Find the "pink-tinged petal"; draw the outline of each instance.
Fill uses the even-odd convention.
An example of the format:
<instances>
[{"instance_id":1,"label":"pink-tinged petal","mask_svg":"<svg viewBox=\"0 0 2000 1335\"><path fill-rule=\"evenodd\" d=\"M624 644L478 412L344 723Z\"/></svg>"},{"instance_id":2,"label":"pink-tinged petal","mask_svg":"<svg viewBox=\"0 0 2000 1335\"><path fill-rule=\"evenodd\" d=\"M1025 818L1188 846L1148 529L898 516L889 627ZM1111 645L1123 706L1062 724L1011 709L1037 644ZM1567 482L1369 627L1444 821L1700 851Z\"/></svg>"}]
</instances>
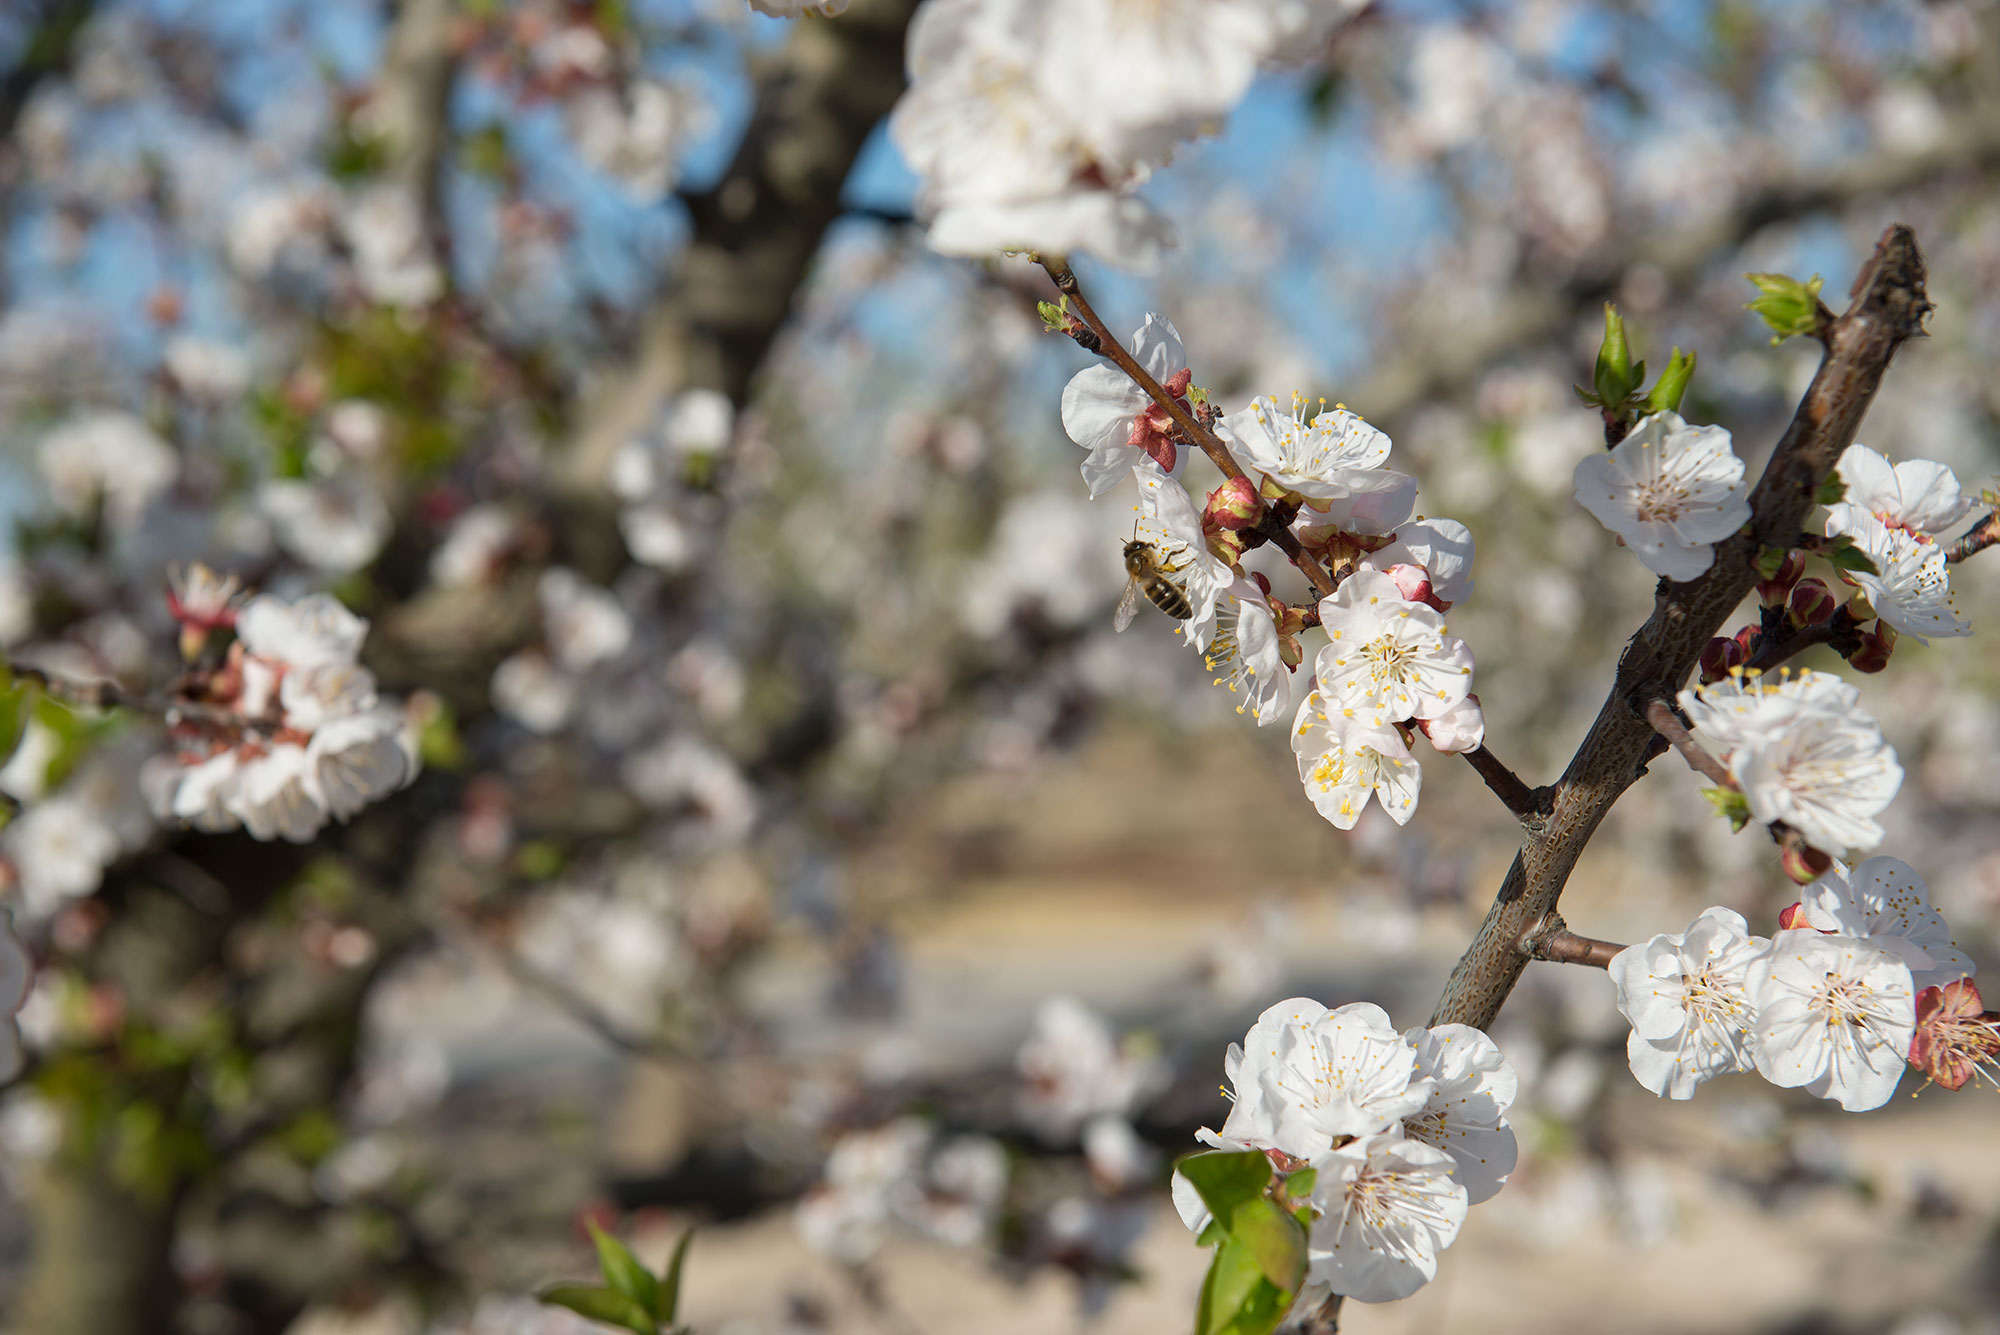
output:
<instances>
[{"instance_id":1,"label":"pink-tinged petal","mask_svg":"<svg viewBox=\"0 0 2000 1335\"><path fill-rule=\"evenodd\" d=\"M1062 395L1061 418L1065 431L1078 446L1094 451L1127 444L1134 418L1148 406L1150 400L1120 371L1113 367L1099 365L1085 368L1070 380Z\"/></svg>"}]
</instances>

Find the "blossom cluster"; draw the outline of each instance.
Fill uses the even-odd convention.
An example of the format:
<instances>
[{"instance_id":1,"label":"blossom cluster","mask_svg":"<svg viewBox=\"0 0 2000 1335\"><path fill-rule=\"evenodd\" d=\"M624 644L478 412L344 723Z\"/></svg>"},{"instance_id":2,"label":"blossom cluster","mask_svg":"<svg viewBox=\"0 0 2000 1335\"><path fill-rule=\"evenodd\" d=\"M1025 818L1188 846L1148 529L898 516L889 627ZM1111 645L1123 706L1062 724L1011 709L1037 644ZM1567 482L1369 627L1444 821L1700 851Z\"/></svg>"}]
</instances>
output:
<instances>
[{"instance_id":1,"label":"blossom cluster","mask_svg":"<svg viewBox=\"0 0 2000 1335\"><path fill-rule=\"evenodd\" d=\"M1962 1085L1970 1067L2000 1054L2000 1037L1989 1023L1949 1027L1968 996L1977 1014L1971 959L1954 944L1947 924L1930 904L1926 885L1906 863L1880 856L1851 869L1838 863L1804 890L1802 899L1779 916L1779 930L1770 939L1752 934L1740 913L1711 906L1680 933L1661 934L1622 950L1608 965L1620 1009L1632 1026L1627 1051L1634 1077L1657 1094L1682 1101L1715 1076L1754 1070L1776 1086L1799 1087L1853 1112L1879 1107L1890 1098L1909 1062ZM1931 1021L1919 1046L1919 993L1928 998Z\"/></svg>"},{"instance_id":2,"label":"blossom cluster","mask_svg":"<svg viewBox=\"0 0 2000 1335\"><path fill-rule=\"evenodd\" d=\"M799 1201L794 1218L803 1240L816 1252L852 1266L867 1261L883 1246L891 1226L900 1223L922 1235L956 1246L973 1246L988 1238L1010 1176L1006 1152L996 1141L980 1136L956 1136L940 1141L931 1122L905 1116L878 1128L847 1133L831 1150L820 1184Z\"/></svg>"},{"instance_id":3,"label":"blossom cluster","mask_svg":"<svg viewBox=\"0 0 2000 1335\"><path fill-rule=\"evenodd\" d=\"M1306 659L1310 626L1323 631L1309 686L1291 707L1293 744L1301 781L1316 809L1338 828L1351 829L1372 797L1400 824L1417 804L1422 775L1409 743L1421 731L1439 751L1464 752L1483 744L1484 720L1472 691L1474 659L1466 642L1450 635L1443 613L1472 592L1470 530L1455 520L1417 515L1417 480L1387 467L1391 438L1343 406L1259 397L1235 414L1216 415L1215 431L1247 473L1218 487L1200 507L1178 479L1186 464L1165 411L1119 371L1093 365L1074 376L1061 399L1064 429L1087 453L1082 472L1094 497L1133 475L1139 494L1135 541L1146 544L1189 603L1183 635L1261 726L1280 721L1292 700L1291 677ZM1287 605L1241 559L1274 513L1282 515L1304 554L1335 574L1337 587L1310 609ZM1150 314L1130 342L1132 353L1185 409L1193 403L1187 359L1177 330L1161 316Z\"/></svg>"},{"instance_id":4,"label":"blossom cluster","mask_svg":"<svg viewBox=\"0 0 2000 1335\"><path fill-rule=\"evenodd\" d=\"M1406 1297L1436 1276L1438 1255L1456 1239L1470 1206L1494 1197L1513 1170L1519 1149L1506 1115L1518 1092L1518 1078L1499 1048L1480 1030L1457 1023L1397 1032L1381 1007L1357 1002L1331 1010L1309 999L1292 998L1268 1008L1224 1062L1234 1105L1219 1132L1203 1128L1198 1138L1219 1150L1261 1150L1281 1169L1313 1168L1308 1283L1302 1302L1330 1293L1373 1303ZM1207 1226L1207 1211L1191 1184L1177 1174L1173 1197L1186 1224L1198 1233Z\"/></svg>"},{"instance_id":5,"label":"blossom cluster","mask_svg":"<svg viewBox=\"0 0 2000 1335\"><path fill-rule=\"evenodd\" d=\"M1924 645L1931 635L1954 637L1970 635L1972 629L1952 604L1945 551L1936 540L1966 518L1974 507L1947 466L1932 461L1912 460L1893 465L1877 452L1857 442L1842 453L1836 470L1845 488L1842 499L1828 507L1825 530L1828 539L1844 539L1868 558L1874 570L1843 571L1843 578L1860 590L1873 614L1887 627Z\"/></svg>"},{"instance_id":6,"label":"blossom cluster","mask_svg":"<svg viewBox=\"0 0 2000 1335\"><path fill-rule=\"evenodd\" d=\"M1781 822L1797 830L1812 846L1830 854L1872 850L1882 841L1884 831L1874 818L1886 808L1902 784L1903 770L1875 720L1859 708L1860 691L1830 673L1786 670L1773 677L1737 668L1720 681L1681 692L1678 700L1701 735L1715 746L1757 821Z\"/></svg>"},{"instance_id":7,"label":"blossom cluster","mask_svg":"<svg viewBox=\"0 0 2000 1335\"><path fill-rule=\"evenodd\" d=\"M929 0L913 20L906 43L910 86L891 115L890 132L905 160L922 179L918 203L932 247L947 253L979 256L1008 248L1058 254L1086 248L1128 267L1151 268L1174 239L1173 230L1133 193L1179 144L1216 128L1245 93L1262 63L1309 55L1358 5L1349 0L1174 0L1142 6L1103 0Z\"/></svg>"},{"instance_id":8,"label":"blossom cluster","mask_svg":"<svg viewBox=\"0 0 2000 1335\"><path fill-rule=\"evenodd\" d=\"M156 816L208 832L243 828L255 838L308 842L331 820L343 821L413 780L419 768L414 739L402 712L379 699L373 675L357 661L368 623L327 594L311 594L292 602L261 594L237 606L236 584L199 570L175 593L174 610L187 631L234 630L222 667L208 677L201 700L170 719L173 749L149 761L140 779Z\"/></svg>"}]
</instances>

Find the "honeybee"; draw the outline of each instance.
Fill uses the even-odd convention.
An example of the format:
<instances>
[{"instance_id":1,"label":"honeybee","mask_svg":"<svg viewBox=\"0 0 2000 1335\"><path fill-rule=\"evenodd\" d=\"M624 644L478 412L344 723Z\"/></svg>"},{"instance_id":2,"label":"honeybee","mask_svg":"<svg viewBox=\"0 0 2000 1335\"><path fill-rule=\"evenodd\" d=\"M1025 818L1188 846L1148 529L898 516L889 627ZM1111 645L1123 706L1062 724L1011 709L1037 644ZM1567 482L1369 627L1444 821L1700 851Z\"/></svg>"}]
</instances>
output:
<instances>
[{"instance_id":1,"label":"honeybee","mask_svg":"<svg viewBox=\"0 0 2000 1335\"><path fill-rule=\"evenodd\" d=\"M1114 630L1121 632L1128 627L1135 616L1141 594L1164 613L1178 620L1190 619L1192 608L1184 587L1171 577L1181 566L1169 564L1152 543L1140 539L1136 536L1123 547L1123 560L1130 576L1114 615Z\"/></svg>"}]
</instances>

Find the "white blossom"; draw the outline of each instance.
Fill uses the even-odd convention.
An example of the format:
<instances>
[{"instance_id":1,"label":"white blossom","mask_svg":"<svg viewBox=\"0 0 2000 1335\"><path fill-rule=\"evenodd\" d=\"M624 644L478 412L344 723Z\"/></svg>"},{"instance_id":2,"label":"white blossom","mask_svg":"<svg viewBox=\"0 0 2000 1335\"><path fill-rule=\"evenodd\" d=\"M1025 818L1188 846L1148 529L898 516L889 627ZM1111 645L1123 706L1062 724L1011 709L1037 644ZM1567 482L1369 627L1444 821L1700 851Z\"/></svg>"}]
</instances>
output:
<instances>
[{"instance_id":1,"label":"white blossom","mask_svg":"<svg viewBox=\"0 0 2000 1335\"><path fill-rule=\"evenodd\" d=\"M1575 497L1602 525L1619 536L1649 570L1674 581L1690 581L1709 569L1714 559L1714 545L1738 531L1751 518L1744 464L1733 452L1729 432L1717 426L1690 427L1674 412L1659 412L1639 421L1613 450L1586 455L1574 468Z\"/></svg>"},{"instance_id":2,"label":"white blossom","mask_svg":"<svg viewBox=\"0 0 2000 1335\"><path fill-rule=\"evenodd\" d=\"M409 189L384 181L362 189L344 208L340 221L353 258L355 279L369 300L394 307L424 306L439 297L444 287L443 273L431 256L419 203Z\"/></svg>"},{"instance_id":3,"label":"white blossom","mask_svg":"<svg viewBox=\"0 0 2000 1335\"><path fill-rule=\"evenodd\" d=\"M555 566L542 573L538 589L549 654L560 667L579 674L619 656L631 642L633 622L614 595L592 584L573 571Z\"/></svg>"},{"instance_id":4,"label":"white blossom","mask_svg":"<svg viewBox=\"0 0 2000 1335\"><path fill-rule=\"evenodd\" d=\"M1339 829L1352 829L1372 795L1398 825L1407 823L1420 797L1422 771L1393 727L1373 727L1347 717L1329 705L1316 689L1304 698L1295 717L1292 738L1300 779L1317 812Z\"/></svg>"},{"instance_id":5,"label":"white blossom","mask_svg":"<svg viewBox=\"0 0 2000 1335\"><path fill-rule=\"evenodd\" d=\"M1900 1081L1915 1030L1914 991L1910 968L1896 953L1864 940L1803 928L1778 932L1770 949L1750 965L1748 987L1758 1012L1754 1050L1755 1067L1768 1080L1782 1087L1802 1087L1817 1097L1832 1099L1849 1111L1865 1111L1885 1104Z\"/></svg>"},{"instance_id":6,"label":"white blossom","mask_svg":"<svg viewBox=\"0 0 2000 1335\"><path fill-rule=\"evenodd\" d=\"M1170 1072L1161 1060L1120 1044L1106 1019L1070 996L1046 998L1036 1010L1033 1030L1017 1053L1016 1068L1023 1082L1018 1101L1023 1118L1047 1139L1061 1141L1075 1134L1090 1119L1105 1115L1126 1117L1166 1085Z\"/></svg>"},{"instance_id":7,"label":"white blossom","mask_svg":"<svg viewBox=\"0 0 2000 1335\"><path fill-rule=\"evenodd\" d=\"M266 753L246 761L225 799L225 807L255 839L268 841L279 837L299 845L310 841L324 826L328 816L317 797L312 761L305 747L289 741L273 744Z\"/></svg>"},{"instance_id":8,"label":"white blossom","mask_svg":"<svg viewBox=\"0 0 2000 1335\"><path fill-rule=\"evenodd\" d=\"M71 900L92 894L101 882L104 870L122 850L118 835L90 804L61 792L29 808L9 825L0 841L18 876L24 910L35 919L47 918Z\"/></svg>"},{"instance_id":9,"label":"white blossom","mask_svg":"<svg viewBox=\"0 0 2000 1335\"><path fill-rule=\"evenodd\" d=\"M1749 1070L1753 1065L1753 1035L1758 1016L1747 982L1750 966L1771 948L1769 939L1750 935L1742 915L1719 906L1706 909L1682 934L1660 934L1625 949L1613 958L1606 971L1617 991L1617 1005L1632 1026L1627 1042L1628 1060L1636 1080L1656 1094L1679 1100L1690 1099L1700 1084L1718 1075Z\"/></svg>"},{"instance_id":10,"label":"white blossom","mask_svg":"<svg viewBox=\"0 0 2000 1335\"><path fill-rule=\"evenodd\" d=\"M1934 537L1949 530L1970 513L1975 502L1962 494L1959 484L1948 466L1930 460L1910 460L1892 466L1883 455L1857 442L1844 451L1835 469L1846 486L1845 496L1831 509L1848 508L1868 513L1887 526Z\"/></svg>"},{"instance_id":11,"label":"white blossom","mask_svg":"<svg viewBox=\"0 0 2000 1335\"><path fill-rule=\"evenodd\" d=\"M1518 1094L1518 1077L1494 1041L1480 1029L1460 1024L1445 1024L1430 1028L1412 1028L1404 1034L1416 1053L1414 1078L1432 1082L1425 1108L1403 1119L1404 1136L1439 1147L1453 1158L1455 1178L1467 1189L1469 1204L1478 1204L1496 1195L1515 1167L1519 1145L1505 1116Z\"/></svg>"},{"instance_id":12,"label":"white blossom","mask_svg":"<svg viewBox=\"0 0 2000 1335\"><path fill-rule=\"evenodd\" d=\"M1309 1279L1360 1302L1385 1302L1407 1297L1436 1276L1438 1254L1455 1240L1468 1211L1468 1189L1453 1176L1457 1160L1433 1144L1392 1135L1371 1135L1355 1140L1315 1160L1316 1178L1311 1200L1319 1214L1309 1231Z\"/></svg>"},{"instance_id":13,"label":"white blossom","mask_svg":"<svg viewBox=\"0 0 2000 1335\"><path fill-rule=\"evenodd\" d=\"M850 1133L842 1137L828 1156L821 1185L801 1200L793 1215L803 1241L814 1251L847 1264L859 1264L871 1258L883 1244L899 1204L917 1189L917 1178L934 1132L927 1122L907 1116L878 1129Z\"/></svg>"},{"instance_id":14,"label":"white blossom","mask_svg":"<svg viewBox=\"0 0 2000 1335\"><path fill-rule=\"evenodd\" d=\"M319 570L342 574L362 568L375 558L390 535L393 522L388 507L374 487L357 476L314 483L297 479L272 479L262 483L257 494L258 507L272 525L277 542L288 554Z\"/></svg>"},{"instance_id":15,"label":"white blossom","mask_svg":"<svg viewBox=\"0 0 2000 1335\"><path fill-rule=\"evenodd\" d=\"M308 595L291 602L268 594L252 597L238 614L237 637L247 653L300 668L355 663L368 628L367 621L348 610L338 599L324 593Z\"/></svg>"},{"instance_id":16,"label":"white blossom","mask_svg":"<svg viewBox=\"0 0 2000 1335\"><path fill-rule=\"evenodd\" d=\"M1356 570L1319 605L1322 626L1332 643L1321 649L1314 663L1319 691L1337 715L1376 730L1407 719L1439 717L1466 699L1472 684L1473 656L1464 641L1447 635L1442 615L1424 604L1405 601L1394 579L1381 571Z\"/></svg>"},{"instance_id":17,"label":"white blossom","mask_svg":"<svg viewBox=\"0 0 2000 1335\"><path fill-rule=\"evenodd\" d=\"M1278 721L1286 702L1290 673L1282 661L1276 623L1267 595L1253 580L1238 578L1225 589L1221 620L1204 657L1206 667L1219 674L1214 681L1241 697L1235 711L1250 714L1261 727Z\"/></svg>"},{"instance_id":18,"label":"white blossom","mask_svg":"<svg viewBox=\"0 0 2000 1335\"><path fill-rule=\"evenodd\" d=\"M1098 363L1082 370L1068 382L1062 394L1061 417L1065 433L1088 454L1081 467L1093 499L1109 489L1130 472L1137 461L1149 458L1176 477L1181 463L1176 445L1168 436L1170 418L1122 369ZM1166 317L1150 313L1128 343L1134 358L1163 386L1176 393L1186 391L1188 362L1178 331Z\"/></svg>"},{"instance_id":19,"label":"white blossom","mask_svg":"<svg viewBox=\"0 0 2000 1335\"><path fill-rule=\"evenodd\" d=\"M1416 724L1437 751L1449 754L1461 754L1477 750L1483 745L1484 735L1483 711L1476 697L1470 696L1436 718L1416 720Z\"/></svg>"},{"instance_id":20,"label":"white blossom","mask_svg":"<svg viewBox=\"0 0 2000 1335\"><path fill-rule=\"evenodd\" d=\"M1314 1163L1344 1137L1371 1136L1400 1127L1404 1118L1421 1115L1435 1088L1434 1080L1416 1075L1416 1050L1390 1023L1386 1012L1371 1003L1354 1003L1332 1010L1308 998L1291 998L1264 1010L1241 1045L1232 1044L1224 1061L1234 1106L1219 1133L1205 1129L1197 1134L1203 1142L1221 1148L1272 1149Z\"/></svg>"},{"instance_id":21,"label":"white blossom","mask_svg":"<svg viewBox=\"0 0 2000 1335\"><path fill-rule=\"evenodd\" d=\"M513 545L518 529L517 522L507 509L496 505L475 505L455 517L445 539L432 553L428 569L433 583L443 588L465 588L485 583L492 579Z\"/></svg>"},{"instance_id":22,"label":"white blossom","mask_svg":"<svg viewBox=\"0 0 2000 1335\"><path fill-rule=\"evenodd\" d=\"M182 334L169 340L163 352L163 364L175 383L187 394L197 399L224 401L238 397L248 386L251 374L250 360L242 349L220 341Z\"/></svg>"},{"instance_id":23,"label":"white blossom","mask_svg":"<svg viewBox=\"0 0 2000 1335\"><path fill-rule=\"evenodd\" d=\"M1961 637L1973 633L1970 624L1956 610L1949 584L1949 567L1943 547L1908 529L1890 527L1874 514L1858 506L1844 503L1830 507L1826 527L1828 537L1848 537L1876 568L1876 572L1842 571L1842 577L1862 589L1879 618L1897 631L1927 645L1929 636Z\"/></svg>"},{"instance_id":24,"label":"white blossom","mask_svg":"<svg viewBox=\"0 0 2000 1335\"><path fill-rule=\"evenodd\" d=\"M99 410L77 414L41 438L36 459L56 505L71 516L86 517L101 497L106 517L118 528L133 528L147 507L177 479L180 469L179 455L140 418L121 411Z\"/></svg>"},{"instance_id":25,"label":"white blossom","mask_svg":"<svg viewBox=\"0 0 2000 1335\"><path fill-rule=\"evenodd\" d=\"M1274 398L1261 395L1246 409L1221 419L1217 432L1234 447L1236 456L1245 469L1257 471L1315 504L1343 499L1365 492L1384 491L1400 495L1405 477L1383 467L1391 451L1390 438L1341 405L1329 410L1321 403L1319 412L1308 420L1306 401L1295 392L1290 410L1281 409Z\"/></svg>"},{"instance_id":26,"label":"white blossom","mask_svg":"<svg viewBox=\"0 0 2000 1335\"><path fill-rule=\"evenodd\" d=\"M509 656L496 667L488 687L493 708L535 733L545 735L559 731L575 712L578 690L577 679L557 668L541 651L526 648Z\"/></svg>"},{"instance_id":27,"label":"white blossom","mask_svg":"<svg viewBox=\"0 0 2000 1335\"><path fill-rule=\"evenodd\" d=\"M316 728L307 747L308 790L316 804L336 819L344 821L371 803L392 793L414 778L415 769L402 741L402 720L396 715L383 712L365 712L331 719Z\"/></svg>"},{"instance_id":28,"label":"white blossom","mask_svg":"<svg viewBox=\"0 0 2000 1335\"><path fill-rule=\"evenodd\" d=\"M1908 864L1891 857L1875 857L1849 870L1838 862L1803 891L1800 907L1804 926L1859 938L1898 954L1912 969L1914 987L1940 986L1975 973L1973 959L1955 944L1949 925L1929 901L1927 884Z\"/></svg>"},{"instance_id":29,"label":"white blossom","mask_svg":"<svg viewBox=\"0 0 2000 1335\"><path fill-rule=\"evenodd\" d=\"M1174 580L1185 591L1192 611L1182 630L1191 648L1205 652L1215 631L1220 594L1235 579L1229 565L1210 553L1202 530L1199 510L1183 486L1148 460L1132 466L1140 489L1137 539L1151 544Z\"/></svg>"},{"instance_id":30,"label":"white blossom","mask_svg":"<svg viewBox=\"0 0 2000 1335\"><path fill-rule=\"evenodd\" d=\"M1393 541L1363 558L1364 568L1387 571L1393 565L1405 563L1421 567L1430 578L1433 597L1446 606L1464 601L1473 592L1474 582L1470 576L1475 550L1470 530L1457 520L1437 516L1392 526Z\"/></svg>"},{"instance_id":31,"label":"white blossom","mask_svg":"<svg viewBox=\"0 0 2000 1335\"><path fill-rule=\"evenodd\" d=\"M1703 737L1714 745L1759 822L1785 821L1815 847L1831 853L1873 848L1884 834L1876 819L1901 786L1903 771L1875 721L1859 709L1859 691L1835 676L1807 671L1782 673L1778 681L1739 671L1720 681L1680 693L1679 702Z\"/></svg>"}]
</instances>

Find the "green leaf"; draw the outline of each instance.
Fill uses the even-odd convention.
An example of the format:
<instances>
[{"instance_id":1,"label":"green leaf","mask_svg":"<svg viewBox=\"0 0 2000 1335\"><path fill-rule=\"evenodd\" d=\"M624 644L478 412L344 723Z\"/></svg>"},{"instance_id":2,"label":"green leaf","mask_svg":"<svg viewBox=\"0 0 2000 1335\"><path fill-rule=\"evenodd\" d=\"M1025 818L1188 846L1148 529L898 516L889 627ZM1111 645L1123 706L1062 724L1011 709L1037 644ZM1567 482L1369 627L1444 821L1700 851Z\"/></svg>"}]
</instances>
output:
<instances>
[{"instance_id":1,"label":"green leaf","mask_svg":"<svg viewBox=\"0 0 2000 1335\"><path fill-rule=\"evenodd\" d=\"M1731 820L1732 832L1740 832L1751 819L1751 813L1746 796L1738 790L1715 787L1701 789L1702 793L1711 803L1719 814Z\"/></svg>"},{"instance_id":2,"label":"green leaf","mask_svg":"<svg viewBox=\"0 0 2000 1335\"><path fill-rule=\"evenodd\" d=\"M1830 506L1843 500L1847 492L1847 485L1838 472L1829 474L1816 491L1814 498L1816 504Z\"/></svg>"},{"instance_id":3,"label":"green leaf","mask_svg":"<svg viewBox=\"0 0 2000 1335\"><path fill-rule=\"evenodd\" d=\"M684 1262L694 1231L691 1226L677 1243L658 1288L658 1294L654 1307L655 1314L662 1324L670 1325L673 1321L677 1310Z\"/></svg>"},{"instance_id":4,"label":"green leaf","mask_svg":"<svg viewBox=\"0 0 2000 1335\"><path fill-rule=\"evenodd\" d=\"M1260 1150L1237 1152L1211 1152L1190 1154L1177 1162L1177 1170L1193 1184L1209 1209L1226 1228L1233 1228L1232 1221L1238 1207L1247 1201L1261 1199L1272 1175L1270 1161Z\"/></svg>"},{"instance_id":5,"label":"green leaf","mask_svg":"<svg viewBox=\"0 0 2000 1335\"><path fill-rule=\"evenodd\" d=\"M1265 1279L1286 1292L1296 1292L1304 1275L1307 1261L1306 1234L1298 1221L1267 1199L1260 1198L1239 1204L1232 1225L1232 1237L1251 1251Z\"/></svg>"},{"instance_id":6,"label":"green leaf","mask_svg":"<svg viewBox=\"0 0 2000 1335\"><path fill-rule=\"evenodd\" d=\"M1879 569L1868 555L1855 546L1849 535L1840 535L1826 554L1828 560L1838 570L1871 575L1880 575Z\"/></svg>"},{"instance_id":7,"label":"green leaf","mask_svg":"<svg viewBox=\"0 0 2000 1335\"><path fill-rule=\"evenodd\" d=\"M557 1285L543 1291L538 1298L543 1304L565 1308L589 1319L632 1331L636 1335L657 1335L658 1327L650 1312L630 1297L611 1288L579 1285Z\"/></svg>"},{"instance_id":8,"label":"green leaf","mask_svg":"<svg viewBox=\"0 0 2000 1335\"><path fill-rule=\"evenodd\" d=\"M1635 376L1622 318L1612 303L1606 302L1604 308L1605 331L1596 362L1594 380L1597 397L1605 407L1614 410L1621 408L1638 384L1643 369Z\"/></svg>"},{"instance_id":9,"label":"green leaf","mask_svg":"<svg viewBox=\"0 0 2000 1335\"><path fill-rule=\"evenodd\" d=\"M1059 331L1065 328L1066 314L1064 308L1066 301L1066 296L1061 305L1044 301L1037 301L1037 311L1046 328L1051 331Z\"/></svg>"},{"instance_id":10,"label":"green leaf","mask_svg":"<svg viewBox=\"0 0 2000 1335\"><path fill-rule=\"evenodd\" d=\"M601 1273L611 1288L631 1299L648 1313L657 1312L659 1300L659 1282L632 1253L626 1245L601 1228L593 1219L586 1226L595 1245Z\"/></svg>"},{"instance_id":11,"label":"green leaf","mask_svg":"<svg viewBox=\"0 0 2000 1335\"><path fill-rule=\"evenodd\" d=\"M1283 1318L1296 1294L1296 1287L1287 1287L1271 1282L1257 1248L1244 1238L1231 1236L1222 1243L1205 1279L1197 1310L1196 1335L1269 1335ZM1301 1240L1299 1255L1303 1275L1304 1248Z\"/></svg>"},{"instance_id":12,"label":"green leaf","mask_svg":"<svg viewBox=\"0 0 2000 1335\"><path fill-rule=\"evenodd\" d=\"M1294 1172L1285 1179L1284 1194L1289 1201L1301 1201L1308 1198L1316 1183L1316 1169L1309 1167Z\"/></svg>"},{"instance_id":13,"label":"green leaf","mask_svg":"<svg viewBox=\"0 0 2000 1335\"><path fill-rule=\"evenodd\" d=\"M1774 545L1766 545L1759 549L1755 562L1755 566L1760 578L1767 581L1775 578L1789 554L1787 549Z\"/></svg>"},{"instance_id":14,"label":"green leaf","mask_svg":"<svg viewBox=\"0 0 2000 1335\"><path fill-rule=\"evenodd\" d=\"M1767 273L1752 273L1745 276L1759 289L1760 296L1745 305L1747 309L1760 315L1773 332L1772 345L1776 345L1793 336L1817 334L1820 324L1821 306L1818 297L1822 282L1818 275L1803 283L1786 275Z\"/></svg>"},{"instance_id":15,"label":"green leaf","mask_svg":"<svg viewBox=\"0 0 2000 1335\"><path fill-rule=\"evenodd\" d=\"M1684 353L1676 346L1672 352L1669 363L1647 395L1644 406L1647 414L1665 411L1678 411L1683 397L1696 365L1696 354L1692 351Z\"/></svg>"}]
</instances>

